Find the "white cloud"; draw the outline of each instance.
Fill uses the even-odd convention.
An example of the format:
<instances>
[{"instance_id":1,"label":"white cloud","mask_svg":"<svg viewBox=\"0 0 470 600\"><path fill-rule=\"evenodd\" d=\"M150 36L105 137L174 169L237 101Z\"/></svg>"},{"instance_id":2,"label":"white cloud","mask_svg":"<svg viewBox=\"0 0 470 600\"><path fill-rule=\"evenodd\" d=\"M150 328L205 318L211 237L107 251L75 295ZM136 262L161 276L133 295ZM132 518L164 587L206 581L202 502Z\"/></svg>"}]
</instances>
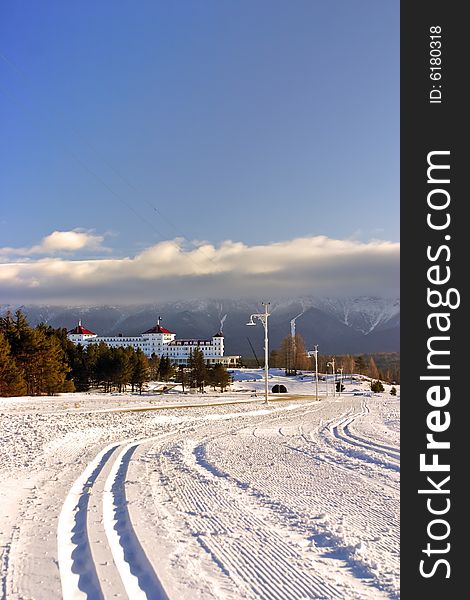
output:
<instances>
[{"instance_id":1,"label":"white cloud","mask_svg":"<svg viewBox=\"0 0 470 600\"><path fill-rule=\"evenodd\" d=\"M195 248L188 248L181 239L168 240L147 248L133 257L90 260L73 260L52 256L0 264L0 283L7 301L61 303L78 301L89 303L111 302L118 304L182 298L226 297L294 297L301 294L330 295L397 295L399 283L399 243L375 240L367 243L351 240L337 240L320 236L249 246L240 242L226 241L216 247L209 243L201 243ZM59 248L78 249L83 238L54 235L73 232L55 232L45 238L38 247L55 253ZM101 243L102 237L84 233Z\"/></svg>"},{"instance_id":2,"label":"white cloud","mask_svg":"<svg viewBox=\"0 0 470 600\"><path fill-rule=\"evenodd\" d=\"M5 260L9 257L25 257L35 255L46 255L68 253L87 250L98 251L108 250L101 245L104 240L104 236L96 234L89 230L75 229L68 231L55 231L42 239L40 243L31 247L24 247L20 248L6 247L0 248L0 258Z\"/></svg>"}]
</instances>

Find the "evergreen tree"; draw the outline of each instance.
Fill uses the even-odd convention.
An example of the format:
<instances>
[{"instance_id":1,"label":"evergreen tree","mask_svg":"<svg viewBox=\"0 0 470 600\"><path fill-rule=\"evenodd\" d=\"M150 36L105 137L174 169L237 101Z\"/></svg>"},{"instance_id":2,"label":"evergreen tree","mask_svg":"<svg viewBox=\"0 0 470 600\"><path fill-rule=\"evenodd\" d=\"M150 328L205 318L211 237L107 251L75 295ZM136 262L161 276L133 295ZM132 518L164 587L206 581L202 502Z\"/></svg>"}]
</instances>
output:
<instances>
[{"instance_id":1,"label":"evergreen tree","mask_svg":"<svg viewBox=\"0 0 470 600\"><path fill-rule=\"evenodd\" d=\"M5 314L0 317L0 331L4 336L9 346L9 350L14 356L13 347L15 335L15 330L11 311L7 311Z\"/></svg>"},{"instance_id":2,"label":"evergreen tree","mask_svg":"<svg viewBox=\"0 0 470 600\"><path fill-rule=\"evenodd\" d=\"M118 378L119 362L115 353L113 353L111 348L107 346L103 341L96 348L94 360L94 371L95 385L103 387L103 391L107 392L111 391Z\"/></svg>"},{"instance_id":3,"label":"evergreen tree","mask_svg":"<svg viewBox=\"0 0 470 600\"><path fill-rule=\"evenodd\" d=\"M118 388L118 392L126 391L127 384L131 383L135 353L134 347L119 347L114 349L118 366L115 380L114 381Z\"/></svg>"},{"instance_id":4,"label":"evergreen tree","mask_svg":"<svg viewBox=\"0 0 470 600\"><path fill-rule=\"evenodd\" d=\"M160 358L159 371L159 379L163 381L169 381L175 374L176 370L169 357L164 356Z\"/></svg>"},{"instance_id":5,"label":"evergreen tree","mask_svg":"<svg viewBox=\"0 0 470 600\"><path fill-rule=\"evenodd\" d=\"M4 397L13 396L20 396L25 394L27 390L22 371L18 368L14 359L11 355L10 346L3 332L0 331L0 396Z\"/></svg>"},{"instance_id":6,"label":"evergreen tree","mask_svg":"<svg viewBox=\"0 0 470 600\"><path fill-rule=\"evenodd\" d=\"M191 387L197 388L199 392L204 392L204 386L207 377L207 373L205 361L203 352L198 349L196 349L190 353L188 364L190 370L189 373L189 378Z\"/></svg>"},{"instance_id":7,"label":"evergreen tree","mask_svg":"<svg viewBox=\"0 0 470 600\"><path fill-rule=\"evenodd\" d=\"M35 328L29 327L25 316L21 310L17 310L14 317L9 313L0 318L0 329L4 334L11 348L11 354L14 358L17 366L23 374L23 377L27 387L27 393L31 395L52 394L62 391L70 391L74 389L73 382L66 380L69 370L65 354L55 330L49 326L41 325Z\"/></svg>"},{"instance_id":8,"label":"evergreen tree","mask_svg":"<svg viewBox=\"0 0 470 600\"><path fill-rule=\"evenodd\" d=\"M58 342L62 350L64 363L69 367L64 383L59 391L65 392L76 391L77 389L74 380L74 375L72 365L72 355L76 350L77 346L68 339L68 333L66 328L53 328L52 326L42 323L38 325L36 329L40 330L49 338L55 338ZM85 388L82 384L81 391Z\"/></svg>"},{"instance_id":9,"label":"evergreen tree","mask_svg":"<svg viewBox=\"0 0 470 600\"><path fill-rule=\"evenodd\" d=\"M15 357L19 355L23 348L25 339L28 335L31 329L28 325L25 317L21 310L17 310L14 317L9 310L0 320L0 329L4 334L10 346L11 354Z\"/></svg>"},{"instance_id":10,"label":"evergreen tree","mask_svg":"<svg viewBox=\"0 0 470 600\"><path fill-rule=\"evenodd\" d=\"M154 352L148 360L149 366L149 380L157 380L159 377L160 357L156 354Z\"/></svg>"},{"instance_id":11,"label":"evergreen tree","mask_svg":"<svg viewBox=\"0 0 470 600\"><path fill-rule=\"evenodd\" d=\"M343 392L345 390L345 386L339 381L337 381L336 384L336 391L339 393Z\"/></svg>"},{"instance_id":12,"label":"evergreen tree","mask_svg":"<svg viewBox=\"0 0 470 600\"><path fill-rule=\"evenodd\" d=\"M28 395L40 395L45 393L51 395L64 390L67 375L70 370L66 362L65 357L59 342L56 337L49 337L39 328L33 329L29 328L21 333L21 347L17 359L17 363L23 369Z\"/></svg>"},{"instance_id":13,"label":"evergreen tree","mask_svg":"<svg viewBox=\"0 0 470 600\"><path fill-rule=\"evenodd\" d=\"M211 378L214 386L219 386L221 391L224 392L230 383L231 379L230 375L227 370L225 366L221 364L216 364L211 370Z\"/></svg>"},{"instance_id":14,"label":"evergreen tree","mask_svg":"<svg viewBox=\"0 0 470 600\"><path fill-rule=\"evenodd\" d=\"M186 369L183 365L179 365L176 375L175 381L180 384L181 382L183 394L185 391L185 387L189 382L189 377L188 373Z\"/></svg>"},{"instance_id":15,"label":"evergreen tree","mask_svg":"<svg viewBox=\"0 0 470 600\"><path fill-rule=\"evenodd\" d=\"M139 394L142 394L142 388L144 383L149 380L149 363L147 358L141 349L137 349L134 355L132 365L131 383L134 391L134 386L138 386Z\"/></svg>"},{"instance_id":16,"label":"evergreen tree","mask_svg":"<svg viewBox=\"0 0 470 600\"><path fill-rule=\"evenodd\" d=\"M89 379L89 383L90 387L98 387L101 383L98 372L98 368L97 364L100 352L100 347L105 347L105 343L100 343L99 345L93 344L89 345L84 348L83 353L84 365L88 372Z\"/></svg>"},{"instance_id":17,"label":"evergreen tree","mask_svg":"<svg viewBox=\"0 0 470 600\"><path fill-rule=\"evenodd\" d=\"M211 367L206 367L206 379L205 381L206 385L207 385L211 386L214 391L216 391L216 386L217 386L215 378L215 372L214 374L215 367L213 366Z\"/></svg>"},{"instance_id":18,"label":"evergreen tree","mask_svg":"<svg viewBox=\"0 0 470 600\"><path fill-rule=\"evenodd\" d=\"M356 357L356 368L359 374L365 374L366 368L366 364L364 355L359 355L361 356Z\"/></svg>"},{"instance_id":19,"label":"evergreen tree","mask_svg":"<svg viewBox=\"0 0 470 600\"><path fill-rule=\"evenodd\" d=\"M67 349L67 361L71 369L70 377L74 383L76 391L88 391L90 388L92 368L92 365L87 352L81 344L76 345L72 343L72 347Z\"/></svg>"},{"instance_id":20,"label":"evergreen tree","mask_svg":"<svg viewBox=\"0 0 470 600\"><path fill-rule=\"evenodd\" d=\"M371 390L375 393L379 393L384 391L384 388L382 383L380 380L376 380L371 382Z\"/></svg>"}]
</instances>

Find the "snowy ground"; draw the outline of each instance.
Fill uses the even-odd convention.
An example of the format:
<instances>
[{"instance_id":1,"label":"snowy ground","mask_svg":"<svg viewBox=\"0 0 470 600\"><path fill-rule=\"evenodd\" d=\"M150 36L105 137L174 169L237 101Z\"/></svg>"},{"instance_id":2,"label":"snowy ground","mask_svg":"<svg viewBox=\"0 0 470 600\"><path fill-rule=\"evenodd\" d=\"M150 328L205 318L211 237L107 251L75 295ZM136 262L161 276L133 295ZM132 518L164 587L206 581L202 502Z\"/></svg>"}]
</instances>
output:
<instances>
[{"instance_id":1,"label":"snowy ground","mask_svg":"<svg viewBox=\"0 0 470 600\"><path fill-rule=\"evenodd\" d=\"M277 396L265 407L261 371L236 371L234 388L225 394L188 395L175 388L163 394L159 383L146 395L65 394L54 398L0 399L2 427L0 451L0 543L2 555L2 597L20 599L88 598L213 599L399 598L399 399L387 393L370 395L366 382L345 380L347 389L341 397L325 396L325 381L320 384L321 400L314 399L315 385L311 377L286 378L272 370L269 384L284 383L290 393Z\"/></svg>"}]
</instances>

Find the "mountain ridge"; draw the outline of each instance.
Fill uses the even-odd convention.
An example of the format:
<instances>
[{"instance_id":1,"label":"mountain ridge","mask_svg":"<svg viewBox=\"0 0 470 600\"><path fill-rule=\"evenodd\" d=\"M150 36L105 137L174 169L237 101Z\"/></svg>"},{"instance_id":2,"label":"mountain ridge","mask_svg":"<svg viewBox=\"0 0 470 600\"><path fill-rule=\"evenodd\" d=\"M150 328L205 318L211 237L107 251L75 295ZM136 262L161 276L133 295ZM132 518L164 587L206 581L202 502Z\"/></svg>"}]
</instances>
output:
<instances>
[{"instance_id":1,"label":"mountain ridge","mask_svg":"<svg viewBox=\"0 0 470 600\"><path fill-rule=\"evenodd\" d=\"M128 306L124 305L79 306L27 305L22 306L10 305L0 306L1 313L22 308L32 326L43 322L55 327L65 327L71 330L80 318L86 326L100 335L138 335L153 325L160 315L163 319L164 325L181 337L205 337L216 334L222 327L226 340L226 354L252 355L248 337L258 356L262 356L263 338L262 328L244 328L252 313L262 312L262 305L247 299L215 300L169 302ZM292 300L272 301L270 306L269 333L271 349L278 347L282 339L291 332L291 320L295 320L296 331L304 338L309 349L318 344L321 353L347 353L394 352L399 351L400 302L398 298L384 298L367 296L348 298L321 298L307 296Z\"/></svg>"}]
</instances>

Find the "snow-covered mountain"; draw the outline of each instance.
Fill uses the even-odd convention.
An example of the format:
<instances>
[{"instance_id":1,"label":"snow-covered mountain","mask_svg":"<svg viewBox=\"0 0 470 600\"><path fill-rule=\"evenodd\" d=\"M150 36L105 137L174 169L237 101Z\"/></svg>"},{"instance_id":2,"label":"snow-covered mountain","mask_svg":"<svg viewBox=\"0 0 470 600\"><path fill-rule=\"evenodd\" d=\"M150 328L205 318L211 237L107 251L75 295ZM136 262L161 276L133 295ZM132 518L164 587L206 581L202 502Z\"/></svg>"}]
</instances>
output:
<instances>
[{"instance_id":1,"label":"snow-covered mountain","mask_svg":"<svg viewBox=\"0 0 470 600\"><path fill-rule=\"evenodd\" d=\"M367 335L382 328L388 328L393 324L399 325L400 307L400 303L399 299L389 299L369 297L359 297L342 299L334 298L325 298L316 300L316 307L330 314L337 316L345 325L350 327Z\"/></svg>"},{"instance_id":2,"label":"snow-covered mountain","mask_svg":"<svg viewBox=\"0 0 470 600\"><path fill-rule=\"evenodd\" d=\"M251 313L262 311L261 305L251 300L235 300L205 300L158 303L152 305L130 306L26 306L22 307L32 325L44 322L56 327L72 328L80 318L88 328L102 335L133 335L141 333L154 324L158 316L162 316L164 325L181 337L205 337L213 335L222 327L226 338L226 352L248 356L252 353L247 337L251 341L257 353L262 354L263 334L261 324L256 329L244 327ZM275 348L291 330L290 321L296 317L296 331L304 337L308 348L318 343L321 353L335 353L390 352L399 350L400 302L398 298L385 299L376 297L330 298L302 297L294 300L271 301L269 327L271 348ZM1 306L0 310L2 314L7 310L15 310L18 306Z\"/></svg>"}]
</instances>

